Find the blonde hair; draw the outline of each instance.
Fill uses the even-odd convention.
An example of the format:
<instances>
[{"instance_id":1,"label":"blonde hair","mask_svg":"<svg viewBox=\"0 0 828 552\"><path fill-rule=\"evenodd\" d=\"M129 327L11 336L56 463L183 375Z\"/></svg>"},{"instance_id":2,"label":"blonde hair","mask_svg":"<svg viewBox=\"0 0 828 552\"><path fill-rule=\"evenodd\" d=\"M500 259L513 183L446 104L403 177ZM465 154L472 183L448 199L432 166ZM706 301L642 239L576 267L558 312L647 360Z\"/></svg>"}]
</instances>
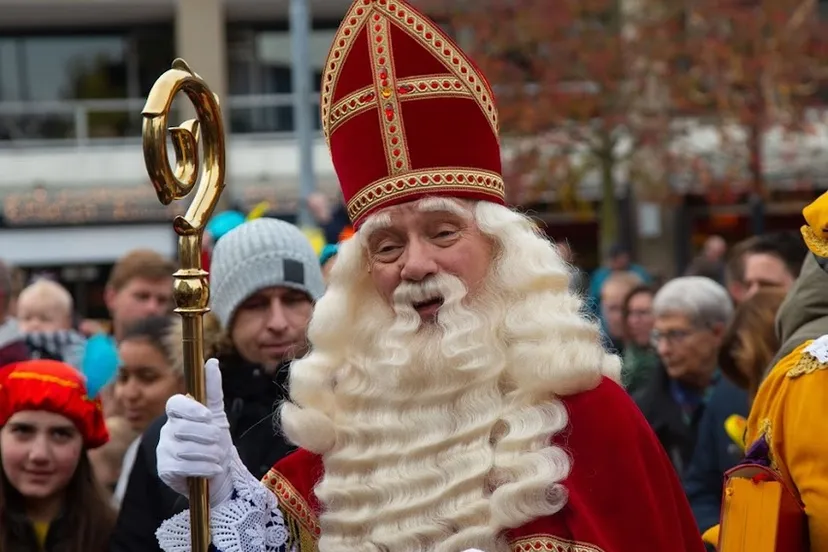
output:
<instances>
[{"instance_id":1,"label":"blonde hair","mask_svg":"<svg viewBox=\"0 0 828 552\"><path fill-rule=\"evenodd\" d=\"M37 280L22 290L18 298L18 309L28 301L35 301L47 304L49 307L58 308L65 313L67 317L71 318L74 308L73 298L69 292L60 284L50 280L43 278Z\"/></svg>"},{"instance_id":2,"label":"blonde hair","mask_svg":"<svg viewBox=\"0 0 828 552\"><path fill-rule=\"evenodd\" d=\"M290 366L291 401L282 406L282 427L291 441L322 456L326 472L315 493L324 506L319 552L372 551L382 547L398 552L419 551L452 552L474 547L492 551L509 550L501 536L506 530L559 511L567 502L563 483L571 469L571 458L551 439L568 425L567 411L558 397L590 390L606 375L618 381L621 362L602 348L598 326L580 315L581 300L569 291L569 267L528 218L500 205L443 200L462 206L494 246L495 254L484 289L466 304L467 291L460 279L443 273L420 286L401 284L394 295L422 294L425 287L440 289L444 298L436 334L419 332L420 320L409 301L399 300L389 309L370 279L364 232L342 244L326 295L318 302L309 329L312 353Z\"/></svg>"},{"instance_id":3,"label":"blonde hair","mask_svg":"<svg viewBox=\"0 0 828 552\"><path fill-rule=\"evenodd\" d=\"M719 352L719 364L722 372L738 386L747 390L751 401L755 397L766 370L779 348L779 339L775 331L775 321L776 315L787 294L784 290L776 288L766 288L758 291L739 305L727 330L724 335Z\"/></svg>"}]
</instances>

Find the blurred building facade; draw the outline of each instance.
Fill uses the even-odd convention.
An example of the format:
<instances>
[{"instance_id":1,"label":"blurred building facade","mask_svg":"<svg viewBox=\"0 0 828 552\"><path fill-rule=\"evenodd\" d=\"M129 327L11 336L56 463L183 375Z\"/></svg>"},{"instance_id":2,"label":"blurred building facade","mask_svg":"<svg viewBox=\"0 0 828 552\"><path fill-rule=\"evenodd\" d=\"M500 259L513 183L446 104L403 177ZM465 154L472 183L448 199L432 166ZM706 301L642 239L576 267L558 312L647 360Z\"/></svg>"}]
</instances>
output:
<instances>
[{"instance_id":1,"label":"blurred building facade","mask_svg":"<svg viewBox=\"0 0 828 552\"><path fill-rule=\"evenodd\" d=\"M184 57L220 97L228 130L228 187L224 197L228 206L246 208L267 199L275 212L294 213L298 194L298 157L294 138L291 87L291 50L287 1L257 0L0 0L0 257L30 273L48 271L86 299L92 312L103 306L96 304L112 263L124 252L141 246L174 256L177 244L169 220L182 206L161 207L146 177L141 146L141 110L151 86L176 57ZM318 83L327 50L350 0L308 0L313 25L309 42L313 81ZM313 146L318 189L337 197L338 186L320 133ZM318 95L307 98L317 111Z\"/></svg>"},{"instance_id":2,"label":"blurred building facade","mask_svg":"<svg viewBox=\"0 0 828 552\"><path fill-rule=\"evenodd\" d=\"M141 110L151 86L176 57L184 57L221 98L228 132L228 205L245 209L266 199L277 212L294 213L299 195L299 160L293 125L289 0L0 0L0 258L31 272L48 271L56 275L95 309L111 265L124 251L143 246L174 256L177 244L169 220L182 206L161 207L147 179L140 142ZM667 274L692 256L692 236L716 232L737 239L749 232L748 208L690 194L681 205L640 204L628 192L627 176L619 173L619 195L624 195L622 240L637 246L639 259ZM801 207L814 189L797 189L804 173L814 170L813 159L827 163L828 122L820 122L806 141L787 145L769 133L765 140L766 164L774 189L784 200L768 203L768 229L797 226ZM553 191L544 205L526 206L547 222L551 237L568 240L586 266L597 264L599 175L587 175L580 189L580 205L565 207ZM330 42L351 0L307 0L311 15L310 63L316 90L308 100L317 112L319 79ZM314 169L318 188L338 200L338 185L321 133L314 143ZM717 143L702 127L690 140L710 154L710 168L715 172ZM828 165L817 170L828 175Z\"/></svg>"}]
</instances>

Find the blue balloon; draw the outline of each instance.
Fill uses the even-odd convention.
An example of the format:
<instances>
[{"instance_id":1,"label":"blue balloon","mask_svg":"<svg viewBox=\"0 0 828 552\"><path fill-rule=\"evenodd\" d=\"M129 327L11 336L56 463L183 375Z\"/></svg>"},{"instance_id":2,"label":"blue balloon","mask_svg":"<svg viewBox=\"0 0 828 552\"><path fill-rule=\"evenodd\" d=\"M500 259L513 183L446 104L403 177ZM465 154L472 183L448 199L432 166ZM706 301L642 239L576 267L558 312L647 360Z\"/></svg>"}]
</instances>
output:
<instances>
[{"instance_id":1,"label":"blue balloon","mask_svg":"<svg viewBox=\"0 0 828 552\"><path fill-rule=\"evenodd\" d=\"M86 342L81 361L81 371L87 379L87 393L89 397L96 397L101 389L113 381L117 373L120 361L115 340L110 335L99 334L89 338Z\"/></svg>"},{"instance_id":2,"label":"blue balloon","mask_svg":"<svg viewBox=\"0 0 828 552\"><path fill-rule=\"evenodd\" d=\"M213 216L206 226L206 230L213 238L216 241L226 234L246 221L245 215L237 211L224 211Z\"/></svg>"}]
</instances>

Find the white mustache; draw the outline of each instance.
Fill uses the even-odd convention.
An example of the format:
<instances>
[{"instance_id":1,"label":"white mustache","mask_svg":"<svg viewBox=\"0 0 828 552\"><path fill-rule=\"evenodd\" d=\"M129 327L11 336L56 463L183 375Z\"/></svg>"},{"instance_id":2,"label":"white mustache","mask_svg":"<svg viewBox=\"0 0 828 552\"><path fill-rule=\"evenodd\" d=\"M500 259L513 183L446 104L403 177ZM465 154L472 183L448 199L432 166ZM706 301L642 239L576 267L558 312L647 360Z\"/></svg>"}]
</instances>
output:
<instances>
[{"instance_id":1,"label":"white mustache","mask_svg":"<svg viewBox=\"0 0 828 552\"><path fill-rule=\"evenodd\" d=\"M394 292L393 298L396 305L403 306L408 306L433 300L444 299L460 286L463 287L462 282L456 277L445 273L441 273L420 282L403 282L398 286Z\"/></svg>"}]
</instances>

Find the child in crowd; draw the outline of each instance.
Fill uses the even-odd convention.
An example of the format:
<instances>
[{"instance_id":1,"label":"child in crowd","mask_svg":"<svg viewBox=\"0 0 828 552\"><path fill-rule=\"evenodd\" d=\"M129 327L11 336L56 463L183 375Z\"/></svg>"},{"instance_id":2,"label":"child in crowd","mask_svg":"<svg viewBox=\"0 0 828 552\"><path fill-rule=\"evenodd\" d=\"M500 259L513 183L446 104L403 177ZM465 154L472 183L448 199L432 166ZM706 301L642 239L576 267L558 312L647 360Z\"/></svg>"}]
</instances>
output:
<instances>
[{"instance_id":1,"label":"child in crowd","mask_svg":"<svg viewBox=\"0 0 828 552\"><path fill-rule=\"evenodd\" d=\"M25 333L42 332L52 332L72 329L73 300L70 294L64 287L57 283L46 279L39 279L24 289L19 296L17 303L17 318L21 331Z\"/></svg>"},{"instance_id":2,"label":"child in crowd","mask_svg":"<svg viewBox=\"0 0 828 552\"><path fill-rule=\"evenodd\" d=\"M106 552L115 514L93 473L87 453L105 444L109 438L102 414L100 402L89 398L83 378L77 370L67 364L52 360L32 360L15 364L0 377L0 457L2 461L0 472L0 549L4 552L58 552L63 551Z\"/></svg>"}]
</instances>

